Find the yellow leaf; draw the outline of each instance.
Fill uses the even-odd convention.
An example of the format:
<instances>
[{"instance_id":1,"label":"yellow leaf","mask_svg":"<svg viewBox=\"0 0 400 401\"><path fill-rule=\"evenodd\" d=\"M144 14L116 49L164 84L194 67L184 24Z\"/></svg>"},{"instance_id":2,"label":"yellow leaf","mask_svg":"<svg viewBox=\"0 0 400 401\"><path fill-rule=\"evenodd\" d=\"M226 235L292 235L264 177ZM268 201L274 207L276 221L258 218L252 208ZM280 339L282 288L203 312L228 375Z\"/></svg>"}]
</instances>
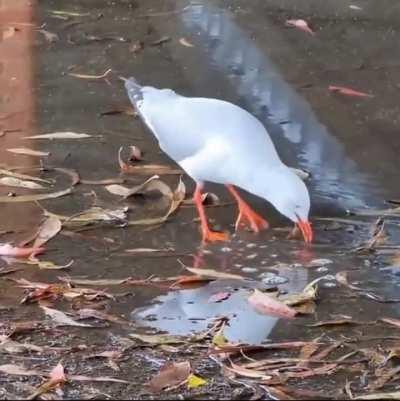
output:
<instances>
[{"instance_id":1,"label":"yellow leaf","mask_svg":"<svg viewBox=\"0 0 400 401\"><path fill-rule=\"evenodd\" d=\"M227 339L221 331L219 331L219 332L215 334L212 340L212 343L216 346L222 346L228 343Z\"/></svg>"},{"instance_id":2,"label":"yellow leaf","mask_svg":"<svg viewBox=\"0 0 400 401\"><path fill-rule=\"evenodd\" d=\"M188 389L190 389L197 388L206 384L207 384L207 381L202 378L197 376L193 374L190 374L187 380L187 385Z\"/></svg>"}]
</instances>

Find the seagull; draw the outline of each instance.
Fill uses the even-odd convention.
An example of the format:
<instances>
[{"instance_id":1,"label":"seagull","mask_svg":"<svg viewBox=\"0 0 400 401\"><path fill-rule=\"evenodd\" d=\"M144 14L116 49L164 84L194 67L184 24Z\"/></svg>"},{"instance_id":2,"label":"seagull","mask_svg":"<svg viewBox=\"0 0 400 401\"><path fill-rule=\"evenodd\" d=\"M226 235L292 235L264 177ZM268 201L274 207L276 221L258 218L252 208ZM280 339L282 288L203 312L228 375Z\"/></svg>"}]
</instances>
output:
<instances>
[{"instance_id":1,"label":"seagull","mask_svg":"<svg viewBox=\"0 0 400 401\"><path fill-rule=\"evenodd\" d=\"M140 85L135 78L122 78L130 100L144 123L158 140L160 148L182 168L196 183L193 199L199 213L203 243L228 240L229 234L210 230L202 201L202 190L206 181L225 185L238 204L239 213L235 225L236 230L243 225L247 225L255 232L268 228L268 222L251 208L242 198L236 188L237 187L268 201L283 215L295 223L299 228L306 243L312 242L313 232L309 221L310 197L306 186L296 173L282 162L266 129L260 121L247 111L229 102L211 98L185 97L170 89L158 89L154 87Z\"/></svg>"}]
</instances>

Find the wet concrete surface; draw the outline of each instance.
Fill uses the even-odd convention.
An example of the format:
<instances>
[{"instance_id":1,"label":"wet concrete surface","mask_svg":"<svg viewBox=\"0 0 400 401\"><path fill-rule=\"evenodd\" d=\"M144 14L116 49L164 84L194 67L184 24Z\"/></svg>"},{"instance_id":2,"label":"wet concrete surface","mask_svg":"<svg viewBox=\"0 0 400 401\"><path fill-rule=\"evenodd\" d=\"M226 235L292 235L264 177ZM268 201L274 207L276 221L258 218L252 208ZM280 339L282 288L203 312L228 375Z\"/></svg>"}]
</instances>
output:
<instances>
[{"instance_id":1,"label":"wet concrete surface","mask_svg":"<svg viewBox=\"0 0 400 401\"><path fill-rule=\"evenodd\" d=\"M384 297L395 298L398 291L397 263L388 262L382 250L373 254L359 254L353 250L369 238L374 217L351 216L352 222L322 221L319 217L346 218L346 211L372 210L386 207L384 200L398 197L399 111L399 66L397 58L400 8L391 1L359 1L362 10L351 9L348 1L251 1L72 1L62 5L56 1L25 2L21 0L12 6L2 4L1 24L21 23L13 36L0 41L1 60L0 81L3 89L0 106L0 129L21 129L1 137L0 164L9 168L22 165L29 175L40 159L8 153L5 149L24 146L51 152L51 156L43 160L45 166L78 170L82 179L97 180L119 176L117 149L134 144L144 151L145 159L152 163L172 164L139 120L127 115L99 116L102 112L129 106L128 99L117 75L134 76L143 84L171 88L184 95L222 98L240 105L254 114L265 124L285 164L308 170L316 241L309 249L301 241L285 239L290 225L259 198L248 197L258 210L268 217L274 228L257 236L247 232L238 233L226 244L209 246L203 256L205 267L242 275L251 280L243 284L219 281L200 288L175 291L144 287L120 288L128 293L111 305L112 312L131 320L132 327L97 330L93 338L107 342L110 338L147 327L182 334L201 331L217 316L230 316L231 322L225 333L229 340L257 344L269 339L303 339L322 334L305 329L305 324L342 314L373 320L384 315L397 317L397 305L350 298L344 302L333 276L339 271L350 270L351 278ZM153 227L96 227L74 236L60 235L49 244L45 259L63 265L74 259L74 264L66 271L39 270L35 266L17 265L23 269L9 277L52 283L65 275L92 279L133 277L141 280L150 276L171 277L185 273L179 261L191 266L200 250L200 240L194 207L184 206L167 223ZM300 292L313 278L328 275L321 285L317 315L290 322L255 313L246 301L251 288L277 285L281 291ZM162 200L146 199L122 202L100 186L78 185L70 196L41 202L42 206L54 213L72 215L97 203L110 208L129 205L131 218L161 215L167 206ZM17 243L33 233L43 218L42 208L33 203L0 204L1 231L15 231L1 236L1 241ZM43 318L37 305L17 306L24 292L4 277L0 282L1 306L12 308L12 320ZM55 131L72 131L101 135L100 139L53 141L28 141L24 136ZM207 212L217 227L232 231L236 208L229 205L207 208ZM328 92L328 85L348 86L375 95L368 99L351 98ZM174 254L163 258L126 254L128 248L173 248ZM317 34L312 36L284 26L284 21L290 18L306 18ZM68 187L69 178L60 173L44 172L42 177L57 179L54 190ZM113 71L108 80L78 79L68 73L99 75L109 68ZM387 226L390 234L389 246L399 244L396 218L391 218ZM59 34L59 40L49 44L35 27L42 25L45 30ZM222 291L233 293L228 300L215 304L208 302L210 296ZM146 370L145 357L139 357L134 380L143 383L147 373L140 377L140 369ZM178 176L161 177L174 188L177 184ZM209 185L226 202L229 197L219 187ZM144 176L129 176L129 184L142 183ZM132 43L143 41L144 49L133 53ZM89 40L90 36L124 38L120 40ZM314 259L327 259L333 263L311 266ZM75 16L53 13L60 9L79 14ZM189 197L194 184L185 176ZM150 45L162 37L170 39L161 45ZM73 332L81 339L88 335L85 330ZM0 196L10 192L10 188L0 186ZM16 194L26 194L28 190L12 189ZM181 37L194 46L182 46Z\"/></svg>"}]
</instances>

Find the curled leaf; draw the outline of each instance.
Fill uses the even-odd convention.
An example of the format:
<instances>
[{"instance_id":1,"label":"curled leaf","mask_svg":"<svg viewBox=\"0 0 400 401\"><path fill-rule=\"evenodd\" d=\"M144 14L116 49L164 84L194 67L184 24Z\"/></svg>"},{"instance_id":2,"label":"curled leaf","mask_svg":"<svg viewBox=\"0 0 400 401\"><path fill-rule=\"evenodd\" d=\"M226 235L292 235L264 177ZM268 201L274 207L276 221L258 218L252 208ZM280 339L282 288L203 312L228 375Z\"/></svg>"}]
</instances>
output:
<instances>
[{"instance_id":1,"label":"curled leaf","mask_svg":"<svg viewBox=\"0 0 400 401\"><path fill-rule=\"evenodd\" d=\"M256 311L262 314L272 316L284 318L289 319L294 318L297 312L292 308L288 306L282 302L256 289L255 289L253 294L248 298L248 302L253 306Z\"/></svg>"}]
</instances>

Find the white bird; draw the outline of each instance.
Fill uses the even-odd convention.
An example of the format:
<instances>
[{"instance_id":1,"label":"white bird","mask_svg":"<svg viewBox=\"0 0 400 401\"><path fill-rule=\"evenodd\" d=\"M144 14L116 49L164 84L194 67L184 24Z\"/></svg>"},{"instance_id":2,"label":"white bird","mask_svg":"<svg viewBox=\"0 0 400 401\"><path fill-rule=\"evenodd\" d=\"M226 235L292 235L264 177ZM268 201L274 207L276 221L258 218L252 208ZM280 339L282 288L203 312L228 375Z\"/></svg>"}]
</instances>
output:
<instances>
[{"instance_id":1,"label":"white bird","mask_svg":"<svg viewBox=\"0 0 400 401\"><path fill-rule=\"evenodd\" d=\"M268 227L268 222L256 213L239 195L234 186L239 187L270 202L278 211L298 225L306 242L312 242L313 233L309 220L310 198L307 188L301 179L287 166L281 161L267 131L260 121L244 109L226 101L209 98L193 98L182 96L169 89L159 89L147 86L142 86L133 78L126 79L122 78L129 97L141 118L158 140L160 148L179 165L197 183L193 198L200 216L203 242L210 242L229 239L227 234L213 231L209 228L202 201L201 192L205 182L225 184L238 203L239 213L236 223L236 230L242 224L249 224L252 230L257 232Z\"/></svg>"}]
</instances>

